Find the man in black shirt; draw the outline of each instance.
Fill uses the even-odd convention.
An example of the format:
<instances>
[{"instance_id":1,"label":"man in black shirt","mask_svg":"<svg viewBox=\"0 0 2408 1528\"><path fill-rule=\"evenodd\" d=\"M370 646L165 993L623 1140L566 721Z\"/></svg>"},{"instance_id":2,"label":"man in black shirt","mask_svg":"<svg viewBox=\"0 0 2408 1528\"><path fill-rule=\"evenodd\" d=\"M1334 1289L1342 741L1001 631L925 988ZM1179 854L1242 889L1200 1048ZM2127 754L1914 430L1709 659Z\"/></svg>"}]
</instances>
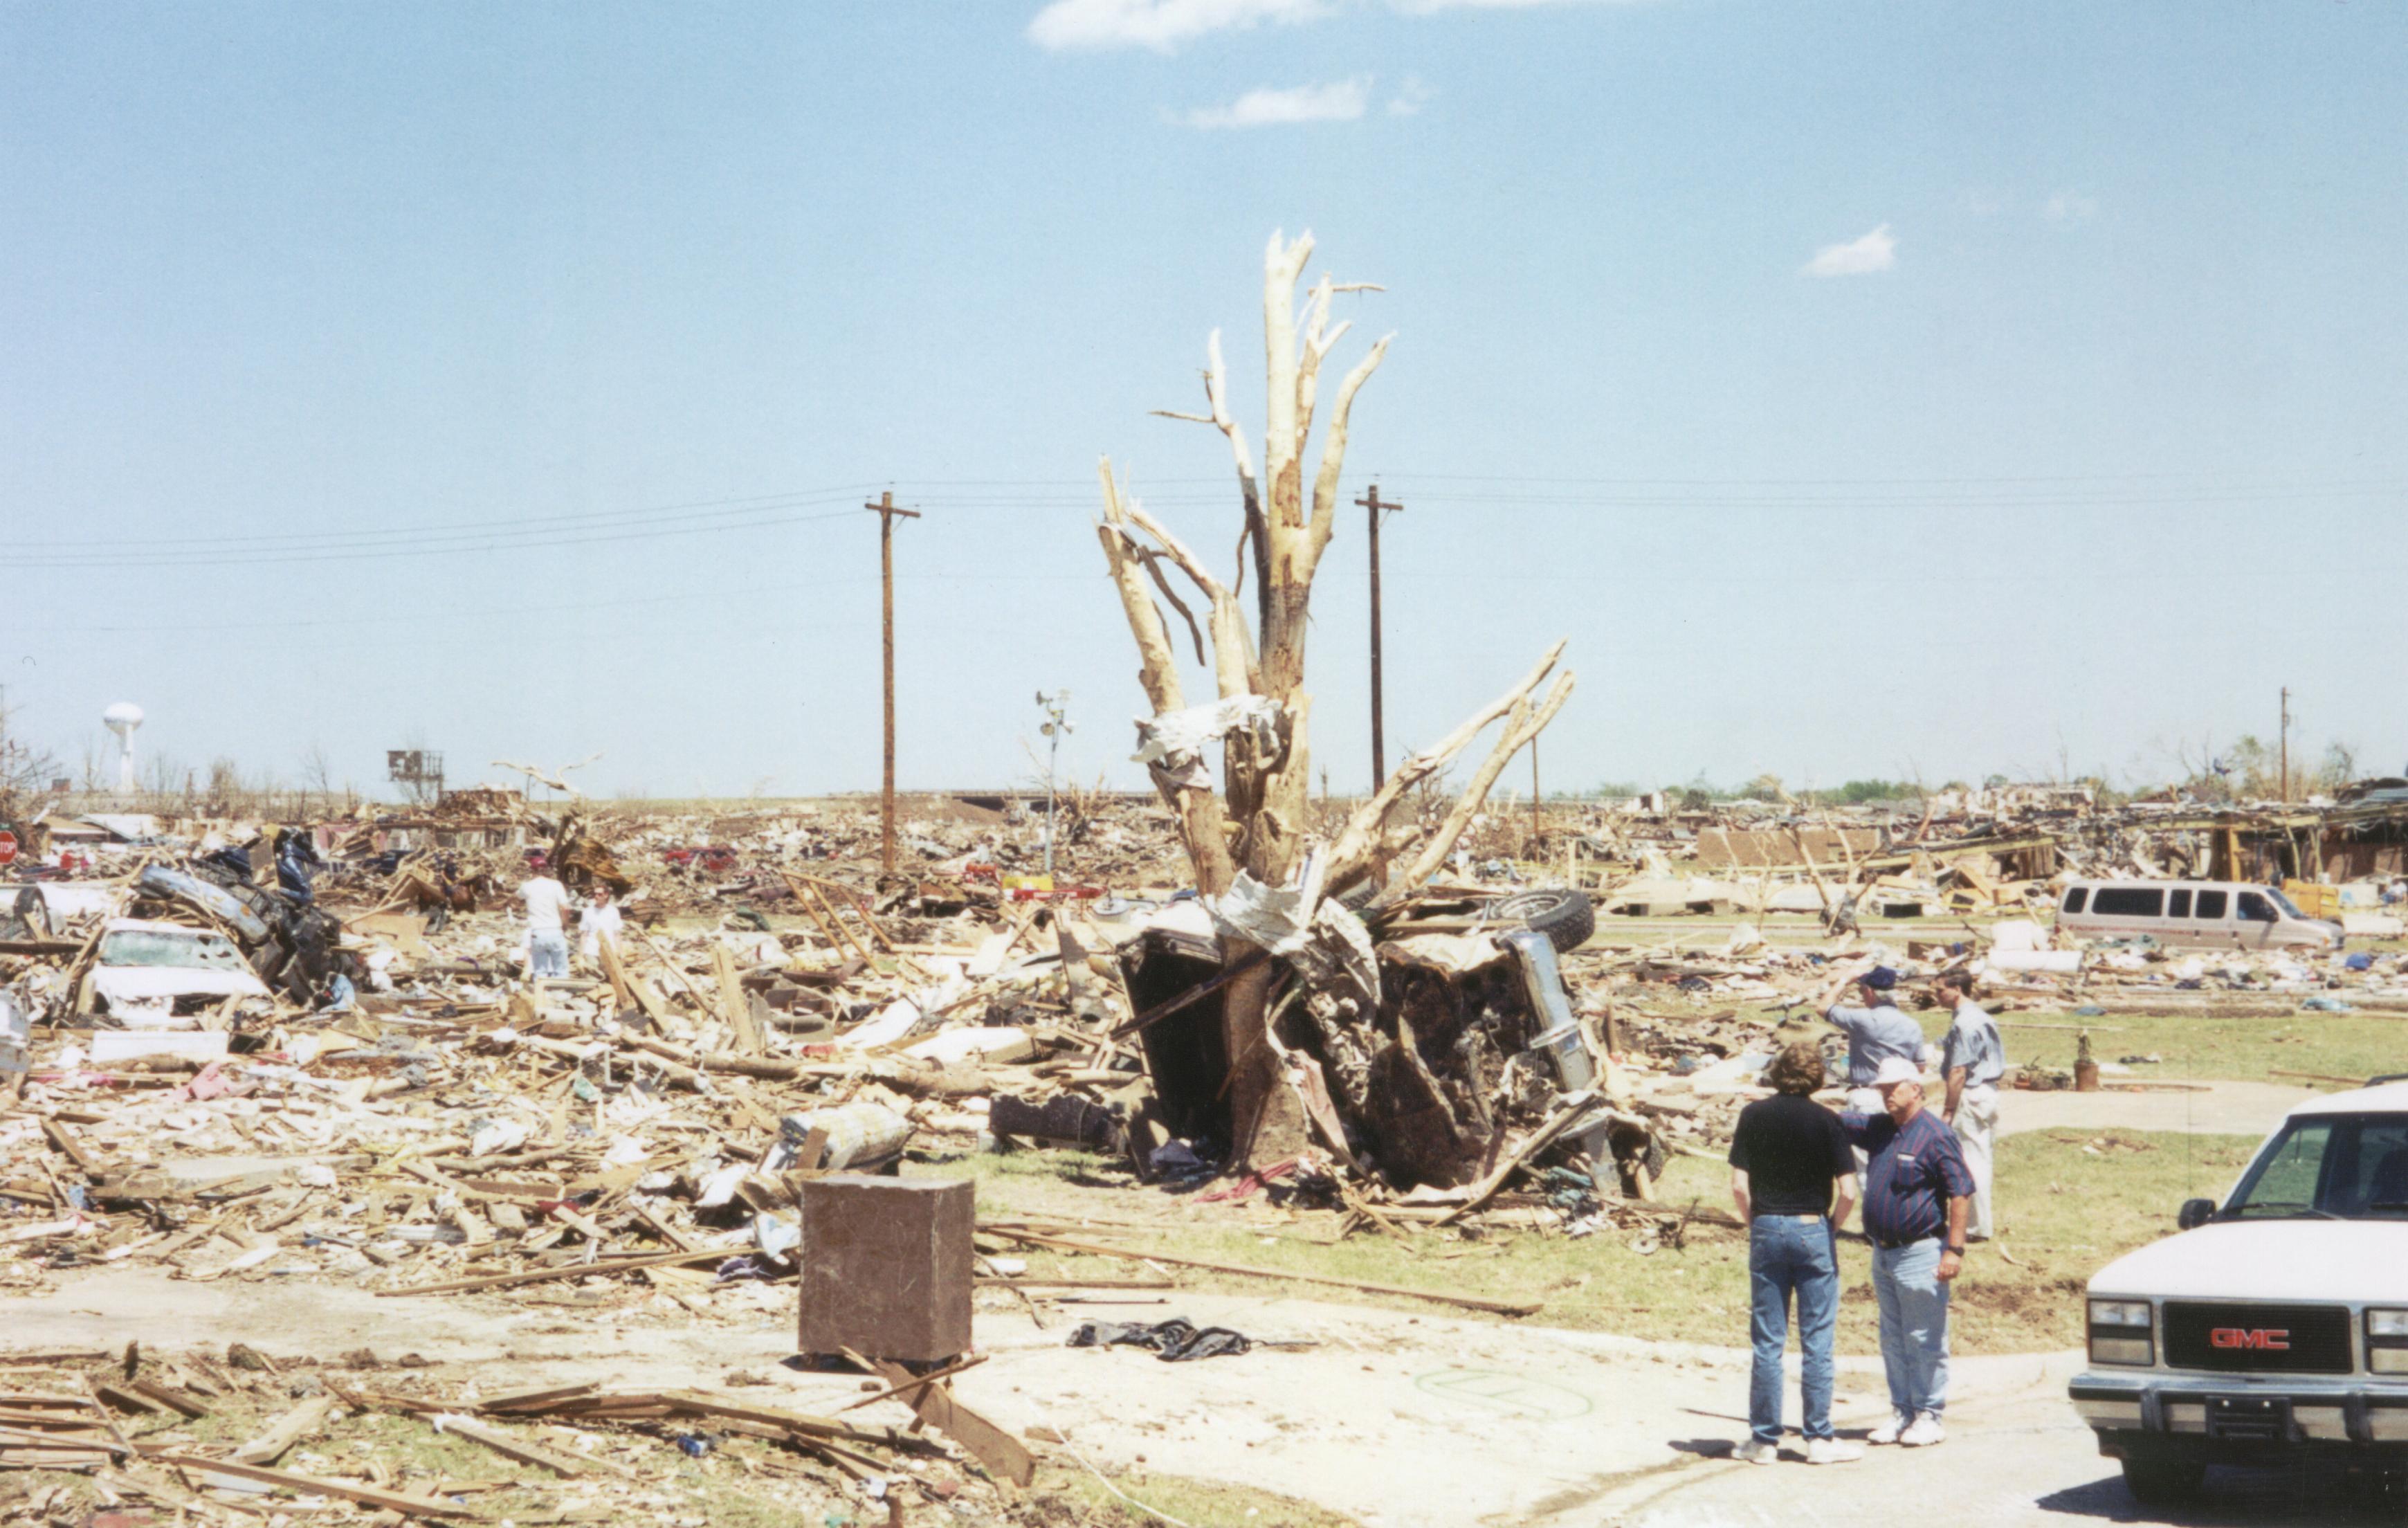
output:
<instances>
[{"instance_id":1,"label":"man in black shirt","mask_svg":"<svg viewBox=\"0 0 2408 1528\"><path fill-rule=\"evenodd\" d=\"M1846 1463L1862 1458L1861 1447L1837 1439L1829 1419L1833 1384L1833 1344L1840 1289L1833 1229L1845 1221L1854 1205L1856 1161L1838 1117L1810 1098L1824 1083L1824 1067L1818 1045L1802 1041L1786 1047L1768 1065L1764 1077L1776 1095L1749 1104L1740 1114L1728 1157L1737 1212L1750 1229L1753 1361L1750 1403L1751 1437L1733 1455L1753 1464L1774 1463L1782 1430L1783 1356L1786 1344L1790 1297L1795 1295L1800 1341L1803 1427L1809 1463Z\"/></svg>"}]
</instances>

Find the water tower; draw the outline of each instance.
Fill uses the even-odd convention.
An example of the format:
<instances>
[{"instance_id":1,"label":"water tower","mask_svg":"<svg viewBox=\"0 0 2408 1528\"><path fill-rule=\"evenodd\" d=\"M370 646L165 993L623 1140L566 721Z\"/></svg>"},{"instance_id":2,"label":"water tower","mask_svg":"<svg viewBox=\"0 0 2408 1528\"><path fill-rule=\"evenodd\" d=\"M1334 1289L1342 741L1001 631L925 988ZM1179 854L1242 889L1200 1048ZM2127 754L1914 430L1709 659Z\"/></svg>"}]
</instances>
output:
<instances>
[{"instance_id":1,"label":"water tower","mask_svg":"<svg viewBox=\"0 0 2408 1528\"><path fill-rule=\"evenodd\" d=\"M134 734L144 720L144 712L132 702L118 702L107 708L102 718L104 725L118 737L121 744L118 787L120 793L130 794L136 789L136 763Z\"/></svg>"}]
</instances>

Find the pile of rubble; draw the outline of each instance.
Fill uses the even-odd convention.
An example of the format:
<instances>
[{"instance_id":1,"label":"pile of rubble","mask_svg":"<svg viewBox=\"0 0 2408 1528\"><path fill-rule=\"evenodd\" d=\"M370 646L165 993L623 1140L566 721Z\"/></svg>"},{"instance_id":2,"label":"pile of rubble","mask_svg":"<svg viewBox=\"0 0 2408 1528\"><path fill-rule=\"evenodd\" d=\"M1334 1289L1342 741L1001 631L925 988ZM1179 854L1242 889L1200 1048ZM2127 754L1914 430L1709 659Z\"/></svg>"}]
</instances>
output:
<instances>
[{"instance_id":1,"label":"pile of rubble","mask_svg":"<svg viewBox=\"0 0 2408 1528\"><path fill-rule=\"evenodd\" d=\"M498 1290L710 1309L697 1292L766 1287L794 1275L798 1188L815 1175L1039 1143L1075 1145L1124 1160L1133 1180L1185 1189L1223 1176L1230 1132L1218 994L1247 967L1226 963L1217 914L1180 889L1166 814L1133 802L1098 806L1047 883L1035 827L974 812L909 818L921 860L905 875L876 871L874 817L842 810L704 836L687 818L640 823L480 801L449 821L510 820L523 842L485 845L379 838L369 828L130 844L74 876L27 883L0 938L0 1141L12 1165L0 1178L0 1281L28 1284L88 1262L155 1262L188 1279L279 1276L341 1280L394 1297ZM2396 955L2189 954L2130 945L2059 951L2028 922L1887 944L1844 930L1804 940L1743 925L1710 948L1625 939L1586 894L1506 885L1428 887L1310 921L1361 937L1262 941L1313 1146L1215 1188L1219 1201L1262 1197L1369 1233L1406 1227L1646 1232L1670 1215L1655 1188L1670 1154L1715 1156L1766 1060L1839 962L1880 958L1913 977L1973 966L1994 1004L2102 1013L2148 1002L2408 1007L2408 961ZM524 929L509 896L533 849L574 881L623 889L632 919L569 979L528 981ZM669 872L664 849L708 836L734 846L727 861ZM1053 1232L994 1228L994 1247Z\"/></svg>"}]
</instances>

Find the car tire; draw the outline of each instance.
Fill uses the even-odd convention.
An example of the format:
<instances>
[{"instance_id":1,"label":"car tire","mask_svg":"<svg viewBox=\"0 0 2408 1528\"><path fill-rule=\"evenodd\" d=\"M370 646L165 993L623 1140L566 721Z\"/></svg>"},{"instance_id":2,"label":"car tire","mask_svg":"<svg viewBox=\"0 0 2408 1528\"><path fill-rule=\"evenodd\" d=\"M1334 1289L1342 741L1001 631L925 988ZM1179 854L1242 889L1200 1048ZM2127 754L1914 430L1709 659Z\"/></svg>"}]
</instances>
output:
<instances>
[{"instance_id":1,"label":"car tire","mask_svg":"<svg viewBox=\"0 0 2408 1528\"><path fill-rule=\"evenodd\" d=\"M1517 893L1490 901L1482 911L1489 920L1544 933L1558 953L1570 953L1587 942L1596 930L1595 908L1585 892L1566 888L1550 888Z\"/></svg>"},{"instance_id":2,"label":"car tire","mask_svg":"<svg viewBox=\"0 0 2408 1528\"><path fill-rule=\"evenodd\" d=\"M2205 1462L2198 1456L2152 1449L2136 1450L2120 1461L2127 1488L2138 1502L2150 1506L2172 1506L2194 1500L2200 1492L2204 1479Z\"/></svg>"}]
</instances>

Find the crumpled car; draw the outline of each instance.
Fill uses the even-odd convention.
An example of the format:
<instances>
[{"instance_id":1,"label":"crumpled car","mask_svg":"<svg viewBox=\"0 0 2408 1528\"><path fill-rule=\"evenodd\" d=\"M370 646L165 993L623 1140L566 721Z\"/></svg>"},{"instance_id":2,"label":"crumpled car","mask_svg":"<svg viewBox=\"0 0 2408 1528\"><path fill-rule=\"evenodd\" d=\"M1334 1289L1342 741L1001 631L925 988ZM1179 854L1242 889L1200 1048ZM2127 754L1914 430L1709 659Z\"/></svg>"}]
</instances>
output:
<instances>
[{"instance_id":1,"label":"crumpled car","mask_svg":"<svg viewBox=\"0 0 2408 1528\"><path fill-rule=\"evenodd\" d=\"M233 998L267 1000L272 994L232 942L217 932L169 923L119 917L106 923L78 1008L83 1013L105 1015L136 1029L186 1029L197 1027L201 1015Z\"/></svg>"}]
</instances>

